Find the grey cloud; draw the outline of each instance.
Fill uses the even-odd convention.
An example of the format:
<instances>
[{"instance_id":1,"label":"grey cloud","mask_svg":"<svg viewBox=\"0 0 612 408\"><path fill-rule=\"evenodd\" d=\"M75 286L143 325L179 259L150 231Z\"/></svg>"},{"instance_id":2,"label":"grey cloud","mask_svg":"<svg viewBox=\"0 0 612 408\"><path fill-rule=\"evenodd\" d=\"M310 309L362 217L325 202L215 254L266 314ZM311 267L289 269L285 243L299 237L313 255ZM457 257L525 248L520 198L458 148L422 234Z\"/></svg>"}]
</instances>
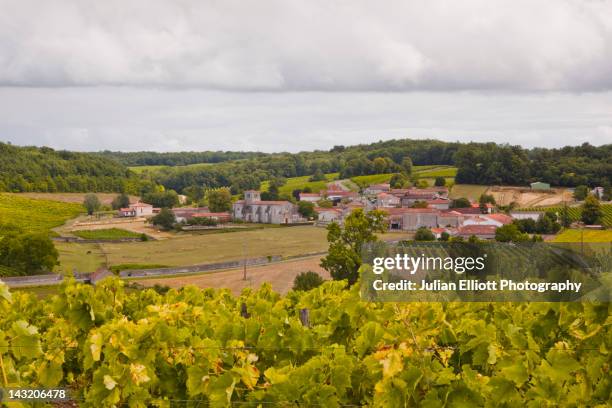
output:
<instances>
[{"instance_id":1,"label":"grey cloud","mask_svg":"<svg viewBox=\"0 0 612 408\"><path fill-rule=\"evenodd\" d=\"M198 88L237 91L296 91L319 90L333 91L492 90L521 91L599 91L612 89L612 1L545 0L385 1L274 0L174 1L150 0L61 1L0 0L0 86L34 86L53 87L114 85Z\"/></svg>"},{"instance_id":2,"label":"grey cloud","mask_svg":"<svg viewBox=\"0 0 612 408\"><path fill-rule=\"evenodd\" d=\"M394 138L433 138L450 141L491 141L528 146L558 147L588 142L595 145L612 143L612 92L574 94L562 93L545 93L533 94L466 92L443 93L425 92L396 93L338 92L247 92L243 93L196 90L147 89L127 87L74 87L70 88L0 88L0 140L22 145L45 145L57 148L88 151L105 149L130 151L143 150L168 151L203 150L256 150L270 152L328 149L337 144L350 145Z\"/></svg>"}]
</instances>

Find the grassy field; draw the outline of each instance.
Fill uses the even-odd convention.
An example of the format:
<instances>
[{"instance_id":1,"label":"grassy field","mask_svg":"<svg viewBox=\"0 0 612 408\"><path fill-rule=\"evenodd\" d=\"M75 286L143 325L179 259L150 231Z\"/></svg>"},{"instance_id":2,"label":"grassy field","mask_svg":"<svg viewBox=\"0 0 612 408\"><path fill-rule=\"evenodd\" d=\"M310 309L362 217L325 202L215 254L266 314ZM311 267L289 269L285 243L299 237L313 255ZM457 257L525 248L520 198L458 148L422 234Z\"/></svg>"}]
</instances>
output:
<instances>
[{"instance_id":1,"label":"grassy field","mask_svg":"<svg viewBox=\"0 0 612 408\"><path fill-rule=\"evenodd\" d=\"M413 175L420 179L425 179L431 186L437 176L445 177L447 185L454 182L454 178L457 172L457 168L449 166L433 165L427 165L423 166L413 166ZM359 185L366 185L388 183L393 175L395 173L385 173L383 174L377 174L352 177L350 180Z\"/></svg>"},{"instance_id":2,"label":"grassy field","mask_svg":"<svg viewBox=\"0 0 612 408\"><path fill-rule=\"evenodd\" d=\"M279 188L279 193L284 194L291 194L293 190L299 189L303 189L307 186L311 188L313 192L318 192L321 190L326 189L326 184L338 178L339 173L329 173L325 174L326 180L322 181L308 181L310 176L293 177L287 179L287 183ZM263 191L267 191L269 187L269 181L265 181L261 183L260 190Z\"/></svg>"},{"instance_id":3,"label":"grassy field","mask_svg":"<svg viewBox=\"0 0 612 408\"><path fill-rule=\"evenodd\" d=\"M366 175L352 177L350 180L360 186L366 186L374 184L381 184L389 182L394 173L386 173L382 174Z\"/></svg>"},{"instance_id":4,"label":"grassy field","mask_svg":"<svg viewBox=\"0 0 612 408\"><path fill-rule=\"evenodd\" d=\"M80 272L92 272L104 264L106 259L104 254L98 244L85 243L81 244L60 242L55 242L55 246L59 253L59 257L60 265L55 268L53 272L60 273L72 273L75 269Z\"/></svg>"},{"instance_id":5,"label":"grassy field","mask_svg":"<svg viewBox=\"0 0 612 408\"><path fill-rule=\"evenodd\" d=\"M455 184L452 188L450 192L449 197L453 199L460 198L462 197L474 200L478 200L481 194L485 193L489 186L480 185L460 184Z\"/></svg>"},{"instance_id":6,"label":"grassy field","mask_svg":"<svg viewBox=\"0 0 612 408\"><path fill-rule=\"evenodd\" d=\"M577 229L567 229L560 234L556 236L553 242L581 242L583 238L584 242L608 242L612 243L612 230L586 230L582 231Z\"/></svg>"},{"instance_id":7,"label":"grassy field","mask_svg":"<svg viewBox=\"0 0 612 408\"><path fill-rule=\"evenodd\" d=\"M73 234L81 238L88 239L106 239L113 240L111 239L134 238L140 238L142 234L137 233L117 228L112 228L110 229L84 230L78 230L72 231L72 235Z\"/></svg>"},{"instance_id":8,"label":"grassy field","mask_svg":"<svg viewBox=\"0 0 612 408\"><path fill-rule=\"evenodd\" d=\"M222 234L202 235L186 235L162 241L119 243L105 243L99 245L108 255L109 265L126 264L160 264L172 266L179 266L241 259L246 248L246 257L255 257L273 255L280 255L289 256L327 250L326 229L309 226L299 226L297 227L274 228ZM81 244L67 244L77 246Z\"/></svg>"},{"instance_id":9,"label":"grassy field","mask_svg":"<svg viewBox=\"0 0 612 408\"><path fill-rule=\"evenodd\" d=\"M80 213L84 212L84 207L80 204L28 198L13 194L0 194L0 232L3 226L15 226L27 232L47 232L53 228L64 224L67 220L75 217Z\"/></svg>"}]
</instances>

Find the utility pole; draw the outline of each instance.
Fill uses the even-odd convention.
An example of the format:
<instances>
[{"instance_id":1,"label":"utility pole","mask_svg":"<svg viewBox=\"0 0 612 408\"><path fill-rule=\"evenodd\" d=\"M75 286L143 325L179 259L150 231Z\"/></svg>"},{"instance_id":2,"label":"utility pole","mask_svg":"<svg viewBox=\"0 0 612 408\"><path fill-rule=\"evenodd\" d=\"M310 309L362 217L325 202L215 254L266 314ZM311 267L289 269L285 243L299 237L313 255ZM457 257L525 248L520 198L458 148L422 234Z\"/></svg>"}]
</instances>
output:
<instances>
[{"instance_id":1,"label":"utility pole","mask_svg":"<svg viewBox=\"0 0 612 408\"><path fill-rule=\"evenodd\" d=\"M246 238L243 238L243 280L246 281L247 279L247 265L246 246Z\"/></svg>"}]
</instances>

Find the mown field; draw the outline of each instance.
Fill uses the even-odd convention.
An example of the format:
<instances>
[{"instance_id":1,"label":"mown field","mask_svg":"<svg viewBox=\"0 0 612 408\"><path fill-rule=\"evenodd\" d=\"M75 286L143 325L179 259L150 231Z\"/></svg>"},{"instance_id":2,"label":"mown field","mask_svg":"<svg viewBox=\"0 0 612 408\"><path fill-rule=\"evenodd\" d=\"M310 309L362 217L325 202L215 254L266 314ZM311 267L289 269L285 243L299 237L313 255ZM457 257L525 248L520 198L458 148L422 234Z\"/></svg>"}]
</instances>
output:
<instances>
[{"instance_id":1,"label":"mown field","mask_svg":"<svg viewBox=\"0 0 612 408\"><path fill-rule=\"evenodd\" d=\"M326 189L326 184L330 182L337 179L340 173L329 173L325 174L326 180L318 181L309 181L310 176L293 177L287 179L287 183L279 188L279 193L284 194L291 194L294 190L299 189L303 189L306 187L310 187L313 192L318 192L322 190ZM260 188L261 191L267 191L269 187L269 181L265 181L261 183Z\"/></svg>"},{"instance_id":2,"label":"mown field","mask_svg":"<svg viewBox=\"0 0 612 408\"><path fill-rule=\"evenodd\" d=\"M455 184L452 188L448 196L453 199L462 198L467 198L473 200L478 200L481 195L487 191L488 186L481 185L459 184Z\"/></svg>"},{"instance_id":3,"label":"mown field","mask_svg":"<svg viewBox=\"0 0 612 408\"><path fill-rule=\"evenodd\" d=\"M84 212L84 207L80 204L29 198L13 194L0 194L0 232L5 228L14 226L26 232L47 232L53 228L60 226L70 219Z\"/></svg>"},{"instance_id":4,"label":"mown field","mask_svg":"<svg viewBox=\"0 0 612 408\"><path fill-rule=\"evenodd\" d=\"M106 239L110 240L114 239L131 238L140 238L142 234L117 228L112 228L108 229L86 230L77 230L70 232L73 234L81 238L86 239Z\"/></svg>"},{"instance_id":5,"label":"mown field","mask_svg":"<svg viewBox=\"0 0 612 408\"><path fill-rule=\"evenodd\" d=\"M601 209L603 214L601 222L604 226L608 227L612 227L612 204L602 204ZM553 207L534 207L522 208L518 211L533 212L553 212L559 214L561 214L563 207L559 206ZM568 207L568 212L570 217L572 221L576 221L580 220L582 211L580 207Z\"/></svg>"},{"instance_id":6,"label":"mown field","mask_svg":"<svg viewBox=\"0 0 612 408\"><path fill-rule=\"evenodd\" d=\"M69 243L60 246L62 269L76 266L78 270L87 267L95 269L96 262L98 266L106 259L101 252L106 253L109 265L128 264L161 264L171 266L180 266L242 259L245 255L250 258L254 257L279 255L288 256L305 254L327 250L326 229L309 226L299 226L296 227L270 228L222 234L198 235L181 235L174 238L161 241L118 243L104 243L99 245ZM82 261L82 257L89 261Z\"/></svg>"},{"instance_id":7,"label":"mown field","mask_svg":"<svg viewBox=\"0 0 612 408\"><path fill-rule=\"evenodd\" d=\"M605 242L612 243L612 230L587 230L571 229L567 229L555 237L554 242Z\"/></svg>"},{"instance_id":8,"label":"mown field","mask_svg":"<svg viewBox=\"0 0 612 408\"><path fill-rule=\"evenodd\" d=\"M83 203L85 196L89 193L54 193L32 192L26 193L6 193L11 194L21 197L63 202L81 204ZM94 193L103 205L111 205L112 201L119 194L115 193ZM130 202L137 202L140 198L130 194Z\"/></svg>"}]
</instances>

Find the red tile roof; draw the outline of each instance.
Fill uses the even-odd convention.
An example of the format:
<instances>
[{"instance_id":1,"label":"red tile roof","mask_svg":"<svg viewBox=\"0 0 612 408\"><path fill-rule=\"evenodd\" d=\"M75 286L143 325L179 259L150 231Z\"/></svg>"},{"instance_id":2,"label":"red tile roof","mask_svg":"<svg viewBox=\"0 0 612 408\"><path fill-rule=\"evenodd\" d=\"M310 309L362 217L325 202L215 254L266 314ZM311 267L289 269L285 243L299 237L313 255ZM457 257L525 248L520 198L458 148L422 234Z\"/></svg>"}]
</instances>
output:
<instances>
[{"instance_id":1,"label":"red tile roof","mask_svg":"<svg viewBox=\"0 0 612 408\"><path fill-rule=\"evenodd\" d=\"M512 223L512 217L508 216L509 215L498 213L494 213L496 214L490 214L485 216L485 218L489 218L495 220L504 224L508 224Z\"/></svg>"},{"instance_id":2,"label":"red tile roof","mask_svg":"<svg viewBox=\"0 0 612 408\"><path fill-rule=\"evenodd\" d=\"M467 225L459 228L457 232L461 235L468 235L466 236L475 235L494 235L497 227L493 225Z\"/></svg>"}]
</instances>

